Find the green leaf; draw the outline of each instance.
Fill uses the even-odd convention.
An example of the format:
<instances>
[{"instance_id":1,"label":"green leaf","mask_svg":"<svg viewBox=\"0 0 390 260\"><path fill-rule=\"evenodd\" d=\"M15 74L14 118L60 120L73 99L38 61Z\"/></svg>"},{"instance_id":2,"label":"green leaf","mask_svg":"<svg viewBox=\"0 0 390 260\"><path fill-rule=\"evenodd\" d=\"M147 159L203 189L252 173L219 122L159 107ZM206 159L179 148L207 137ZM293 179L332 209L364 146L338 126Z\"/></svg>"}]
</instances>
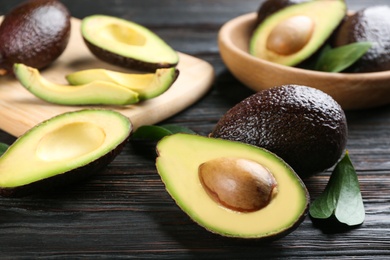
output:
<instances>
[{"instance_id":1,"label":"green leaf","mask_svg":"<svg viewBox=\"0 0 390 260\"><path fill-rule=\"evenodd\" d=\"M159 126L155 125L145 125L140 127L133 133L132 138L135 139L140 139L152 141L157 141L161 139L162 137L176 133L187 133L194 134L195 132L187 128L181 126L175 125L163 125Z\"/></svg>"},{"instance_id":2,"label":"green leaf","mask_svg":"<svg viewBox=\"0 0 390 260\"><path fill-rule=\"evenodd\" d=\"M0 143L0 156L4 154L4 153L8 148L10 146L4 143Z\"/></svg>"},{"instance_id":3,"label":"green leaf","mask_svg":"<svg viewBox=\"0 0 390 260\"><path fill-rule=\"evenodd\" d=\"M323 219L331 218L333 215L339 222L350 226L354 226L363 223L365 216L365 211L357 175L347 152L341 161L336 166L323 193L315 200L312 203L310 207L309 212L312 218Z\"/></svg>"},{"instance_id":4,"label":"green leaf","mask_svg":"<svg viewBox=\"0 0 390 260\"><path fill-rule=\"evenodd\" d=\"M321 54L317 61L315 66L315 70L329 72L339 72L344 70L353 64L363 56L368 50L372 46L372 42L356 42L350 44L335 48L326 48Z\"/></svg>"}]
</instances>

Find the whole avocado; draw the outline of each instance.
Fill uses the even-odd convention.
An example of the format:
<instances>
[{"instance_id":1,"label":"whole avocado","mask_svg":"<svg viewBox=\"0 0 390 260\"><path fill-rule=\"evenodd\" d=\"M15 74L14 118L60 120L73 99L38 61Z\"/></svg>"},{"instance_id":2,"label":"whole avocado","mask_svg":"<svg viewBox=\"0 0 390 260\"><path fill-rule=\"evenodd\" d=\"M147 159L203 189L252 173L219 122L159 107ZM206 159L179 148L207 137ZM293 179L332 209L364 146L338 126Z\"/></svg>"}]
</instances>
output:
<instances>
[{"instance_id":1,"label":"whole avocado","mask_svg":"<svg viewBox=\"0 0 390 260\"><path fill-rule=\"evenodd\" d=\"M364 9L360 10L344 19L339 28L335 33L333 41L334 46L337 47L357 42L371 42L372 44L371 48L352 66L348 70L348 72L372 72L390 70L390 6L381 5L377 6L371 6Z\"/></svg>"},{"instance_id":2,"label":"whole avocado","mask_svg":"<svg viewBox=\"0 0 390 260\"><path fill-rule=\"evenodd\" d=\"M339 159L344 151L347 140L347 124L344 112L340 106L332 97L317 89L305 86L295 85L283 85L258 92L242 101L229 110L218 122L209 137L239 141L264 148L276 154L286 161L297 173L300 177L304 178L323 171L334 165Z\"/></svg>"},{"instance_id":3,"label":"whole avocado","mask_svg":"<svg viewBox=\"0 0 390 260\"><path fill-rule=\"evenodd\" d=\"M5 15L4 19L0 25L0 69L2 73L12 72L12 67L14 63L21 63L39 69L46 67L61 55L69 42L71 25L70 22L70 14L67 8L60 2L56 0L28 0L13 8L10 12Z\"/></svg>"}]
</instances>

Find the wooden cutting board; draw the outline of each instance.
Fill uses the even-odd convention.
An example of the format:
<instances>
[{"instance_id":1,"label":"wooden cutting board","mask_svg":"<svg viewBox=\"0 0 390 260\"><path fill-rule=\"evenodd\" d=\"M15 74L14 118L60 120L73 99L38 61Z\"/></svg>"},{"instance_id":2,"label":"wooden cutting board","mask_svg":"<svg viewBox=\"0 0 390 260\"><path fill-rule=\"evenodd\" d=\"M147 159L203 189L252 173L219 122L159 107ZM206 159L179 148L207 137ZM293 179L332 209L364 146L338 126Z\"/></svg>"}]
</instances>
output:
<instances>
[{"instance_id":1,"label":"wooden cutting board","mask_svg":"<svg viewBox=\"0 0 390 260\"><path fill-rule=\"evenodd\" d=\"M112 109L120 112L129 117L135 128L147 124L155 124L185 109L202 97L208 91L212 84L214 79L214 71L212 66L208 63L202 60L183 53L179 53L180 59L178 66L180 73L178 78L168 91L161 95L153 99L134 105L118 107L119 106L99 106L102 108ZM0 128L14 136L19 136L32 127L44 120L65 112L79 110L88 106L66 106L51 104L37 98L23 88L17 80L10 76L0 76ZM81 36L80 29L80 20L72 18L72 29L70 41L64 53L48 68L42 71L42 75L49 80L56 83L66 84L65 75L72 72L84 69L103 68L132 73L136 71L131 71L110 65L100 61L91 54L85 45Z\"/></svg>"}]
</instances>

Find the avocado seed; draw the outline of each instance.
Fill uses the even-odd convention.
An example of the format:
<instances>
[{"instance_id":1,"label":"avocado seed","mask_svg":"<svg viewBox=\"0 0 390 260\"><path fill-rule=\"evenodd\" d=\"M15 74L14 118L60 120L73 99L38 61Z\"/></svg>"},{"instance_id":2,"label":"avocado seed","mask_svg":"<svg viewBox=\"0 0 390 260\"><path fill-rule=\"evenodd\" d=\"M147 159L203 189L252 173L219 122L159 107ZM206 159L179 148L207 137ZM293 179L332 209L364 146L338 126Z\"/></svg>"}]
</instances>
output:
<instances>
[{"instance_id":1,"label":"avocado seed","mask_svg":"<svg viewBox=\"0 0 390 260\"><path fill-rule=\"evenodd\" d=\"M256 211L268 205L277 192L277 184L273 175L263 166L255 161L239 158L222 157L205 162L199 166L199 178L205 190L212 199L218 203L232 210L243 212L251 212Z\"/></svg>"},{"instance_id":2,"label":"avocado seed","mask_svg":"<svg viewBox=\"0 0 390 260\"><path fill-rule=\"evenodd\" d=\"M281 55L290 55L295 53L302 49L307 43L310 39L312 35L314 28L314 23L312 19L307 16L299 15L297 16L293 16L281 22L273 28L269 35L267 39L266 45L267 49Z\"/></svg>"}]
</instances>

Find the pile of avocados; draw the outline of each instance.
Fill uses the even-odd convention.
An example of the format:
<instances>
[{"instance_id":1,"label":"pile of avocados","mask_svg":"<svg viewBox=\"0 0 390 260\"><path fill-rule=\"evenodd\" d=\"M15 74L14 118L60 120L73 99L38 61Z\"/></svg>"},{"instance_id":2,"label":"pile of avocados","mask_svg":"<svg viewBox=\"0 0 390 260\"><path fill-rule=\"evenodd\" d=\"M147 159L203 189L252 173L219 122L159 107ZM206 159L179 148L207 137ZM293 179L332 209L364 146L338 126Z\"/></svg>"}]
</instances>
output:
<instances>
[{"instance_id":1,"label":"pile of avocados","mask_svg":"<svg viewBox=\"0 0 390 260\"><path fill-rule=\"evenodd\" d=\"M350 73L356 73L375 72L389 70L390 66L390 57L389 53L390 45L390 7L385 5L379 6L372 6L350 13L344 0L266 0L260 7L257 13L257 18L249 46L250 54L256 57L276 63L288 66L302 67L308 69L315 69L311 64L319 58L325 47L336 48L356 43L371 43L370 48L357 58L352 64L339 72Z\"/></svg>"},{"instance_id":2,"label":"pile of avocados","mask_svg":"<svg viewBox=\"0 0 390 260\"><path fill-rule=\"evenodd\" d=\"M299 85L283 85L260 91L241 101L224 114L207 137L191 134L178 133L164 137L157 145L157 156L156 167L167 190L179 207L197 223L212 232L226 237L247 238L262 240L270 240L282 237L295 230L305 218L309 207L310 197L303 180L317 173L324 171L337 163L345 150L348 132L345 114L340 106L332 97L317 89Z\"/></svg>"},{"instance_id":3,"label":"pile of avocados","mask_svg":"<svg viewBox=\"0 0 390 260\"><path fill-rule=\"evenodd\" d=\"M81 25L81 33L88 47L96 57L110 63L133 70L127 73L98 68L76 71L64 76L69 84L65 85L54 83L43 77L40 72L50 66L65 50L69 42L71 27L71 16L67 8L58 0L37 0L23 2L6 14L0 29L0 74L14 76L29 91L37 97L48 102L63 105L115 105L120 106L133 104L156 97L168 90L179 76L179 71L176 66L179 61L178 53L151 31L138 24L110 16L96 15L84 18ZM64 113L48 119L35 126L17 139L0 157L0 195L11 197L22 196L68 184L82 179L96 172L111 162L120 152L132 133L133 127L130 119L116 111L99 107L81 107L80 110ZM24 164L16 163L24 157Z\"/></svg>"},{"instance_id":4,"label":"pile of avocados","mask_svg":"<svg viewBox=\"0 0 390 260\"><path fill-rule=\"evenodd\" d=\"M180 208L194 221L211 232L227 237L265 240L283 237L297 228L307 216L310 199L304 180L335 165L345 151L348 134L346 118L343 110L333 98L321 91L308 86L284 85L260 91L241 101L222 116L208 136L185 133L176 133L163 137L157 144L156 168L167 191ZM49 102L66 105L104 104L127 105L158 96L169 88L178 76L178 55L156 35L140 25L114 17L96 15L83 19L82 32L86 45L96 57L116 65L144 70L144 74L126 74L100 69L79 71L66 76L69 86L52 83L41 76L39 70L50 63L32 64L25 53L18 57L10 55L11 51L0 47L1 68L8 72L13 66L13 72L22 85L38 97ZM92 174L111 162L130 138L133 128L130 119L112 110L90 108L62 114L38 124L15 141L0 158L0 196L19 196L73 182ZM337 40L337 32L344 35L349 20L357 16L371 16L369 9L347 17L345 2L336 0L290 1L267 0L264 5L280 2L277 9L265 12L261 7L258 14L264 14L264 19L259 19L251 48L254 55L266 55L270 58L292 66L309 58L331 35ZM293 37L299 36L298 44L275 48L277 53L270 54L270 50L279 42L275 31L284 31L287 24L303 24L301 32L292 26ZM61 25L63 35L68 35L69 15L56 0L37 0L37 4L57 6L53 9L67 19ZM0 39L6 37L2 31L16 30L12 22L0 25ZM5 19L22 19L15 11ZM135 36L131 44L124 41L129 35ZM357 40L356 33L348 37L348 42ZM15 164L22 156L26 159L23 164ZM59 41L66 45L67 36L63 36ZM52 63L58 56L58 52L49 59ZM323 20L327 21L324 26L315 26ZM28 10L40 8L26 4ZM149 50L155 50L166 55L157 55ZM89 96L92 88L97 95ZM26 22L21 22L21 26L27 27ZM347 44L340 40L337 44Z\"/></svg>"}]
</instances>

